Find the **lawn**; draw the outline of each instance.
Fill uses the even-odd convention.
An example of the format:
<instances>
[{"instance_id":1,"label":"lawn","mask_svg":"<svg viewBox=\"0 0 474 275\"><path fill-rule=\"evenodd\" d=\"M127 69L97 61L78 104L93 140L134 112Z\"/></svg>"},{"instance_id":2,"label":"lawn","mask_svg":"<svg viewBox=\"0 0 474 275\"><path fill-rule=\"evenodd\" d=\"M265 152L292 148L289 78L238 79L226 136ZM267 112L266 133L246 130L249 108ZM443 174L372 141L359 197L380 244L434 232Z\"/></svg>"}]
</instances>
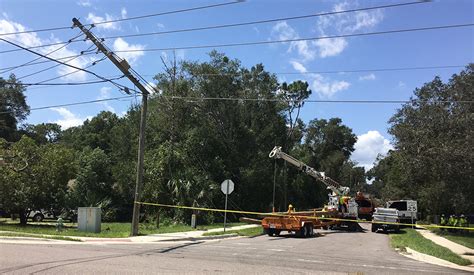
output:
<instances>
[{"instance_id":1,"label":"lawn","mask_svg":"<svg viewBox=\"0 0 474 275\"><path fill-rule=\"evenodd\" d=\"M39 238L50 239L61 240L72 241L76 241L80 242L82 240L78 239L64 236L47 236L35 234L28 233L12 232L0 232L0 237L4 236L5 237L30 237Z\"/></svg>"},{"instance_id":2,"label":"lawn","mask_svg":"<svg viewBox=\"0 0 474 275\"><path fill-rule=\"evenodd\" d=\"M228 234L236 233L237 234L240 236L253 237L261 235L263 235L263 232L262 227L258 226L259 227L255 227L237 230L228 230L225 232L221 231L217 232L209 232L202 234L205 236L221 235Z\"/></svg>"},{"instance_id":3,"label":"lawn","mask_svg":"<svg viewBox=\"0 0 474 275\"><path fill-rule=\"evenodd\" d=\"M403 229L397 234L390 234L391 243L392 247L401 249L403 250L407 247L419 252L452 262L459 265L469 265L472 263L470 261L462 258L448 249L444 247L440 246L425 238L420 234L413 229Z\"/></svg>"},{"instance_id":4,"label":"lawn","mask_svg":"<svg viewBox=\"0 0 474 275\"><path fill-rule=\"evenodd\" d=\"M431 230L435 233L447 239L452 241L469 248L474 249L474 232L467 232L461 233L457 232L453 233L452 232L442 231L438 229L434 230Z\"/></svg>"},{"instance_id":5,"label":"lawn","mask_svg":"<svg viewBox=\"0 0 474 275\"><path fill-rule=\"evenodd\" d=\"M37 223L29 222L26 226L22 226L16 221L7 220L3 219L0 223L0 231L5 231L21 233L40 234L50 235L69 236L95 237L108 238L120 238L129 237L131 228L131 223L111 223L103 222L101 225L101 233L82 232L77 230L77 224L65 223L65 226L62 232L57 232L53 223ZM140 235L167 233L180 232L196 230L205 230L215 228L223 227L222 223L198 226L197 229L192 229L189 225L183 224L174 224L160 225L159 230L154 223L141 223L139 229ZM242 225L242 223L233 223L227 225L232 226Z\"/></svg>"}]
</instances>

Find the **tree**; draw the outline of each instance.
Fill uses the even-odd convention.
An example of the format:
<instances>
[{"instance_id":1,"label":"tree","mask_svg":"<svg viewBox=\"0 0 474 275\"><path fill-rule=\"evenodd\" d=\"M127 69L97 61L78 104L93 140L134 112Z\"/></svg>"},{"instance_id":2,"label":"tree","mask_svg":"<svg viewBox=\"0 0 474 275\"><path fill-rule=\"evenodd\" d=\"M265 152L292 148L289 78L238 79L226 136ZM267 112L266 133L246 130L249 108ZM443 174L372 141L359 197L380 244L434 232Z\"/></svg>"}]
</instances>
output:
<instances>
[{"instance_id":1,"label":"tree","mask_svg":"<svg viewBox=\"0 0 474 275\"><path fill-rule=\"evenodd\" d=\"M415 90L414 96L409 103L403 105L390 120L391 125L390 132L394 137L396 150L389 155L386 160L381 160L372 172L375 176L375 180L383 183L382 194L393 199L412 198L418 200L420 208L425 214L460 213L472 213L474 209L474 189L471 184L474 180L474 173L472 163L474 163L474 151L466 149L472 147L474 132L474 106L471 102L474 97L474 66L472 63L463 71L451 78L448 83L443 83L439 77Z\"/></svg>"},{"instance_id":2,"label":"tree","mask_svg":"<svg viewBox=\"0 0 474 275\"><path fill-rule=\"evenodd\" d=\"M113 185L110 167L110 162L109 158L103 150L99 148L92 149L87 146L81 153L79 157L77 176L69 191L69 204L74 208L81 206L99 206L103 201L111 199L112 183Z\"/></svg>"},{"instance_id":3,"label":"tree","mask_svg":"<svg viewBox=\"0 0 474 275\"><path fill-rule=\"evenodd\" d=\"M28 124L20 131L27 135L33 139L39 144L54 143L58 142L61 138L62 135L61 126L55 123L43 123L35 125Z\"/></svg>"},{"instance_id":4,"label":"tree","mask_svg":"<svg viewBox=\"0 0 474 275\"><path fill-rule=\"evenodd\" d=\"M74 152L64 146L54 145L46 145L38 146L30 137L24 136L17 142L9 145L5 140L0 139L0 155L5 157L5 165L0 165L0 202L0 208L4 209L10 212L19 214L21 224L26 224L27 220L27 208L38 209L60 208L64 205L68 182L73 178L75 173L74 158Z\"/></svg>"},{"instance_id":5,"label":"tree","mask_svg":"<svg viewBox=\"0 0 474 275\"><path fill-rule=\"evenodd\" d=\"M18 139L17 130L18 123L19 123L25 119L29 113L29 107L26 102L26 98L24 94L25 89L12 73L7 81L0 77L0 138L6 139L8 141L14 141Z\"/></svg>"}]
</instances>

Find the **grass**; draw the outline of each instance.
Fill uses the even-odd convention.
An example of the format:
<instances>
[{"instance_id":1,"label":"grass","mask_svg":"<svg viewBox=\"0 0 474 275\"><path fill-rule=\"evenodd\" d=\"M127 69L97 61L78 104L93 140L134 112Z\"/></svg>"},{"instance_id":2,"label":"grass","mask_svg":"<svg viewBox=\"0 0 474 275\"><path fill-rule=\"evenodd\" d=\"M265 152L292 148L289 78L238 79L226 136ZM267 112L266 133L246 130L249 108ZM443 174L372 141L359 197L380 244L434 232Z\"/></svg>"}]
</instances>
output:
<instances>
[{"instance_id":1,"label":"grass","mask_svg":"<svg viewBox=\"0 0 474 275\"><path fill-rule=\"evenodd\" d=\"M36 238L53 239L57 240L76 241L81 242L81 240L79 239L69 237L61 236L52 236L33 234L24 233L12 232L0 232L0 237L32 237Z\"/></svg>"},{"instance_id":2,"label":"grass","mask_svg":"<svg viewBox=\"0 0 474 275\"><path fill-rule=\"evenodd\" d=\"M433 232L449 240L469 248L474 249L474 232L464 232L462 233L458 232L454 232L442 231L438 229L434 229Z\"/></svg>"},{"instance_id":3,"label":"grass","mask_svg":"<svg viewBox=\"0 0 474 275\"><path fill-rule=\"evenodd\" d=\"M101 233L95 233L78 231L77 224L69 223L64 223L64 228L62 232L57 232L54 223L36 223L30 222L25 226L20 225L17 221L13 221L9 219L4 219L0 221L0 231L4 231L22 233L43 234L47 235L70 236L92 237L107 238L122 238L129 237L131 228L131 223L109 223L105 222L101 224ZM141 223L139 229L140 235L181 232L195 230L188 225L184 224L177 224L161 225L159 229L157 229L155 224L149 223ZM204 230L215 228L223 227L223 223L217 223L215 224L198 226L196 230ZM228 225L231 226L242 225L242 223L234 223Z\"/></svg>"},{"instance_id":4,"label":"grass","mask_svg":"<svg viewBox=\"0 0 474 275\"><path fill-rule=\"evenodd\" d=\"M262 227L258 226L259 227L255 227L237 230L229 230L225 232L221 231L217 232L207 232L202 235L204 236L209 236L220 235L236 233L237 234L240 236L253 237L261 235L263 235L263 232Z\"/></svg>"},{"instance_id":5,"label":"grass","mask_svg":"<svg viewBox=\"0 0 474 275\"><path fill-rule=\"evenodd\" d=\"M459 265L470 265L471 263L469 260L462 258L458 255L454 253L450 250L444 247L440 246L425 238L420 234L413 229L402 229L399 234L390 234L391 243L392 247L397 248L403 250L407 247L419 252L452 262Z\"/></svg>"}]
</instances>

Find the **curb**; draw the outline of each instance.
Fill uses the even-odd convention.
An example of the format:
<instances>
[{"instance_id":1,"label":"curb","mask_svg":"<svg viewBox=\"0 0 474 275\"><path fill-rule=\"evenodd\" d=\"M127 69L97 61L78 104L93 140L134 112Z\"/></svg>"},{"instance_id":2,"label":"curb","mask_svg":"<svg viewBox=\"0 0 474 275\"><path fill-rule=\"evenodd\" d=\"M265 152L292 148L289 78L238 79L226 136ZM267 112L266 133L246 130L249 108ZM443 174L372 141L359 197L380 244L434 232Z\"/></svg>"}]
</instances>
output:
<instances>
[{"instance_id":1,"label":"curb","mask_svg":"<svg viewBox=\"0 0 474 275\"><path fill-rule=\"evenodd\" d=\"M464 271L474 272L474 266L472 265L468 266L464 266L458 265L442 259L437 258L433 256L422 253L414 250L408 247L406 247L406 253L400 252L398 253L400 254L411 259L431 264L446 267Z\"/></svg>"},{"instance_id":2,"label":"curb","mask_svg":"<svg viewBox=\"0 0 474 275\"><path fill-rule=\"evenodd\" d=\"M232 234L214 235L210 236L190 237L178 238L170 239L166 239L154 241L152 242L157 242L176 241L194 241L207 240L224 239L228 238L239 237L238 234L234 233L230 233Z\"/></svg>"}]
</instances>

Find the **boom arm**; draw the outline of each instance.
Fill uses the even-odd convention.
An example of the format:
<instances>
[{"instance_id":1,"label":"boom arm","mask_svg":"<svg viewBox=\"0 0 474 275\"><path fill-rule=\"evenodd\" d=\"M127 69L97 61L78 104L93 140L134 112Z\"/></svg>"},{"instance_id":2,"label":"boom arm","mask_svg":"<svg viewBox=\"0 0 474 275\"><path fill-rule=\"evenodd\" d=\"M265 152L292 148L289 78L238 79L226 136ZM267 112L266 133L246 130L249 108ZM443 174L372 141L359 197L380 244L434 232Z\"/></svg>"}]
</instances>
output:
<instances>
[{"instance_id":1,"label":"boom arm","mask_svg":"<svg viewBox=\"0 0 474 275\"><path fill-rule=\"evenodd\" d=\"M281 151L281 146L275 146L273 150L270 152L269 157L272 158L280 158L293 165L308 175L322 182L331 190L336 194L342 196L349 194L349 188L342 186L337 182L330 178L325 176L324 172L318 172L313 168L300 161L289 155Z\"/></svg>"}]
</instances>

